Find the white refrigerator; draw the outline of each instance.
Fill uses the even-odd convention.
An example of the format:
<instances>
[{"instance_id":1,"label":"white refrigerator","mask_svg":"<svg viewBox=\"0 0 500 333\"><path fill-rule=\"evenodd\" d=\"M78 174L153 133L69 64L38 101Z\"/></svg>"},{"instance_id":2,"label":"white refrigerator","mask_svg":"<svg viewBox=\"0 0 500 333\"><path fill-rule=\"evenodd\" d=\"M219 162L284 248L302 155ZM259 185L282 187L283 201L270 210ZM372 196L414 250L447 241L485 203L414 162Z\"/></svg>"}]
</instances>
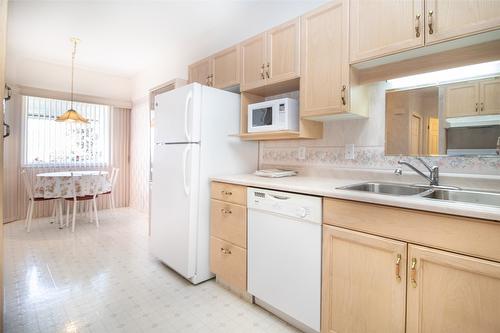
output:
<instances>
[{"instance_id":1,"label":"white refrigerator","mask_svg":"<svg viewBox=\"0 0 500 333\"><path fill-rule=\"evenodd\" d=\"M231 135L239 132L240 116L240 95L194 83L156 96L155 121L154 159L152 181L150 250L152 254L168 266L193 283L197 284L213 277L209 269L210 201L210 177L222 175L253 172L257 168L258 158L258 144L254 142L245 142Z\"/></svg>"}]
</instances>

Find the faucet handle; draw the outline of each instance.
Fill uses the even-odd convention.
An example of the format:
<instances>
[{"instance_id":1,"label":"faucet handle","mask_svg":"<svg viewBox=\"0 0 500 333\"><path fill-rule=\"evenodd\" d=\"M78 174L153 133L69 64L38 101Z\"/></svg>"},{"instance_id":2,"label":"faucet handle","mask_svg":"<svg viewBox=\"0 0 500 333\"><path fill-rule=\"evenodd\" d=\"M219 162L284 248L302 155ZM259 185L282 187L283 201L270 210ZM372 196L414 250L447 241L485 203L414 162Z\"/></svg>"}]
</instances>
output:
<instances>
[{"instance_id":1,"label":"faucet handle","mask_svg":"<svg viewBox=\"0 0 500 333\"><path fill-rule=\"evenodd\" d=\"M403 168L397 168L394 170L394 174L399 175L397 176L401 176L403 172L402 169Z\"/></svg>"}]
</instances>

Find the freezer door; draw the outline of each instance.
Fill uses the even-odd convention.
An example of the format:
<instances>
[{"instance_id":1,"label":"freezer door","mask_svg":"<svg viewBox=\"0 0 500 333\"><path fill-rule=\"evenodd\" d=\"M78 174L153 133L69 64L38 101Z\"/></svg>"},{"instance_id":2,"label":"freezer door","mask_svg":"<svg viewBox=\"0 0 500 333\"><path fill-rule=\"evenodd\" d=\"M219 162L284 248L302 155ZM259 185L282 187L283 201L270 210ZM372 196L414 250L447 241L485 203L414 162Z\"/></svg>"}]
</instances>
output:
<instances>
[{"instance_id":1,"label":"freezer door","mask_svg":"<svg viewBox=\"0 0 500 333\"><path fill-rule=\"evenodd\" d=\"M155 103L155 120L154 127L155 143L175 143L200 142L200 126L201 90L201 85L194 83L156 96Z\"/></svg>"},{"instance_id":2,"label":"freezer door","mask_svg":"<svg viewBox=\"0 0 500 333\"><path fill-rule=\"evenodd\" d=\"M171 144L169 145L155 145L155 163L153 173L153 180L151 204L151 225L150 248L152 253L167 265L185 277L190 278L196 274L196 247L198 215L199 169L199 156L200 146L196 144Z\"/></svg>"}]
</instances>

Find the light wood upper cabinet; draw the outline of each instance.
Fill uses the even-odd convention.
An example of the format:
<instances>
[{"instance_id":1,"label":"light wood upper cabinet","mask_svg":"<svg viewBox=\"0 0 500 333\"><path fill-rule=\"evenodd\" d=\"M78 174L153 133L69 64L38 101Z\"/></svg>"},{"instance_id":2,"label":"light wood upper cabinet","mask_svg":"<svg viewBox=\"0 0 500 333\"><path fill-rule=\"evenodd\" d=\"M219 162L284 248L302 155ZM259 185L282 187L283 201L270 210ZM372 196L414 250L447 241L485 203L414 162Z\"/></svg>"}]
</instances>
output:
<instances>
[{"instance_id":1,"label":"light wood upper cabinet","mask_svg":"<svg viewBox=\"0 0 500 333\"><path fill-rule=\"evenodd\" d=\"M394 332L401 333L405 331L406 277L406 243L383 238L331 226L323 226L322 320L321 333L373 332L388 333Z\"/></svg>"},{"instance_id":2,"label":"light wood upper cabinet","mask_svg":"<svg viewBox=\"0 0 500 333\"><path fill-rule=\"evenodd\" d=\"M344 112L347 107L349 89L348 36L348 2L344 0L336 0L322 7L303 16L301 23L302 30L301 45L301 79L300 90L301 113L305 116L318 116Z\"/></svg>"},{"instance_id":3,"label":"light wood upper cabinet","mask_svg":"<svg viewBox=\"0 0 500 333\"><path fill-rule=\"evenodd\" d=\"M266 43L265 33L263 33L245 41L240 44L241 48L241 79L240 90L243 91L264 85L265 81Z\"/></svg>"},{"instance_id":4,"label":"light wood upper cabinet","mask_svg":"<svg viewBox=\"0 0 500 333\"><path fill-rule=\"evenodd\" d=\"M300 20L298 18L285 23L257 36L251 38L241 44L241 91L248 91L254 89L297 78L300 76Z\"/></svg>"},{"instance_id":5,"label":"light wood upper cabinet","mask_svg":"<svg viewBox=\"0 0 500 333\"><path fill-rule=\"evenodd\" d=\"M238 85L240 82L240 62L239 45L229 48L217 53L212 56L213 70L213 87L222 89Z\"/></svg>"},{"instance_id":6,"label":"light wood upper cabinet","mask_svg":"<svg viewBox=\"0 0 500 333\"><path fill-rule=\"evenodd\" d=\"M269 30L266 34L267 43L266 54L267 59L266 68L266 84L272 84L276 82L280 82L299 77L300 75L300 19L298 18Z\"/></svg>"},{"instance_id":7,"label":"light wood upper cabinet","mask_svg":"<svg viewBox=\"0 0 500 333\"><path fill-rule=\"evenodd\" d=\"M473 82L473 83L456 84L450 85L446 87L446 117L452 117L471 116L479 114L479 87L477 83Z\"/></svg>"},{"instance_id":8,"label":"light wood upper cabinet","mask_svg":"<svg viewBox=\"0 0 500 333\"><path fill-rule=\"evenodd\" d=\"M480 100L480 113L485 115L490 114L500 114L500 78L479 82Z\"/></svg>"},{"instance_id":9,"label":"light wood upper cabinet","mask_svg":"<svg viewBox=\"0 0 500 333\"><path fill-rule=\"evenodd\" d=\"M426 10L425 14L426 28L425 32L426 36L426 44L430 44L485 31L500 28L500 1L496 0L426 0L425 6Z\"/></svg>"},{"instance_id":10,"label":"light wood upper cabinet","mask_svg":"<svg viewBox=\"0 0 500 333\"><path fill-rule=\"evenodd\" d=\"M353 63L394 53L413 48L419 47L424 45L424 0L406 0L402 1L388 0L379 1L367 0L350 0L350 62Z\"/></svg>"},{"instance_id":11,"label":"light wood upper cabinet","mask_svg":"<svg viewBox=\"0 0 500 333\"><path fill-rule=\"evenodd\" d=\"M447 118L468 116L485 115L500 114L500 78L495 78L448 85L445 89L446 116Z\"/></svg>"},{"instance_id":12,"label":"light wood upper cabinet","mask_svg":"<svg viewBox=\"0 0 500 333\"><path fill-rule=\"evenodd\" d=\"M461 332L471 332L492 333L500 331L500 263L493 262L413 245L408 245L408 266L407 306L407 333L428 332L452 333Z\"/></svg>"},{"instance_id":13,"label":"light wood upper cabinet","mask_svg":"<svg viewBox=\"0 0 500 333\"><path fill-rule=\"evenodd\" d=\"M193 64L188 67L188 82L191 83L196 82L205 85L210 86L212 78L212 58L210 57L199 61Z\"/></svg>"}]
</instances>

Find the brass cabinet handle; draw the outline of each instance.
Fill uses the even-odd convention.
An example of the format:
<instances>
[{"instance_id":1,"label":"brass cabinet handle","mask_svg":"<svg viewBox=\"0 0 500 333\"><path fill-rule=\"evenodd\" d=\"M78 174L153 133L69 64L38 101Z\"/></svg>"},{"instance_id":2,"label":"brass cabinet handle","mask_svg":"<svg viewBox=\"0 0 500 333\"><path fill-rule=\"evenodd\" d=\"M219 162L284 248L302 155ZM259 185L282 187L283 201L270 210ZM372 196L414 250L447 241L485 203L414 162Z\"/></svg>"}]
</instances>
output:
<instances>
[{"instance_id":1,"label":"brass cabinet handle","mask_svg":"<svg viewBox=\"0 0 500 333\"><path fill-rule=\"evenodd\" d=\"M212 87L213 87L213 79L214 75L212 74L210 74L209 77L209 86Z\"/></svg>"},{"instance_id":2,"label":"brass cabinet handle","mask_svg":"<svg viewBox=\"0 0 500 333\"><path fill-rule=\"evenodd\" d=\"M346 89L346 85L344 85L342 86L341 95L342 105L346 105L345 93Z\"/></svg>"},{"instance_id":3,"label":"brass cabinet handle","mask_svg":"<svg viewBox=\"0 0 500 333\"><path fill-rule=\"evenodd\" d=\"M224 254L231 254L231 250L223 248L221 248L220 251Z\"/></svg>"},{"instance_id":4,"label":"brass cabinet handle","mask_svg":"<svg viewBox=\"0 0 500 333\"><path fill-rule=\"evenodd\" d=\"M265 68L265 64L262 64L260 72L261 79L265 79L265 75L264 72Z\"/></svg>"},{"instance_id":5,"label":"brass cabinet handle","mask_svg":"<svg viewBox=\"0 0 500 333\"><path fill-rule=\"evenodd\" d=\"M417 38L420 37L420 14L418 14L417 16L416 14L415 27L415 33Z\"/></svg>"},{"instance_id":6,"label":"brass cabinet handle","mask_svg":"<svg viewBox=\"0 0 500 333\"><path fill-rule=\"evenodd\" d=\"M232 193L233 192L229 191L222 190L221 193L223 195L232 195Z\"/></svg>"},{"instance_id":7,"label":"brass cabinet handle","mask_svg":"<svg viewBox=\"0 0 500 333\"><path fill-rule=\"evenodd\" d=\"M434 30L433 32L433 12L431 9L428 13L428 20L429 34L433 34Z\"/></svg>"},{"instance_id":8,"label":"brass cabinet handle","mask_svg":"<svg viewBox=\"0 0 500 333\"><path fill-rule=\"evenodd\" d=\"M402 257L401 254L399 254L397 255L396 264L396 271L395 269L396 277L397 281L401 281L400 270L400 265Z\"/></svg>"},{"instance_id":9,"label":"brass cabinet handle","mask_svg":"<svg viewBox=\"0 0 500 333\"><path fill-rule=\"evenodd\" d=\"M475 112L478 112L478 107L479 103L475 103Z\"/></svg>"},{"instance_id":10,"label":"brass cabinet handle","mask_svg":"<svg viewBox=\"0 0 500 333\"><path fill-rule=\"evenodd\" d=\"M207 76L206 79L206 85L209 86L210 86L210 80L209 82L210 76Z\"/></svg>"},{"instance_id":11,"label":"brass cabinet handle","mask_svg":"<svg viewBox=\"0 0 500 333\"><path fill-rule=\"evenodd\" d=\"M267 78L270 78L270 64L268 61L267 66L267 71L266 72Z\"/></svg>"},{"instance_id":12,"label":"brass cabinet handle","mask_svg":"<svg viewBox=\"0 0 500 333\"><path fill-rule=\"evenodd\" d=\"M480 111L483 112L484 110L484 104L482 101L480 104Z\"/></svg>"},{"instance_id":13,"label":"brass cabinet handle","mask_svg":"<svg viewBox=\"0 0 500 333\"><path fill-rule=\"evenodd\" d=\"M222 208L221 211L222 214L232 214L232 211L229 209Z\"/></svg>"},{"instance_id":14,"label":"brass cabinet handle","mask_svg":"<svg viewBox=\"0 0 500 333\"><path fill-rule=\"evenodd\" d=\"M416 258L412 258L411 267L411 284L413 288L415 288L417 287L416 274L417 274L416 269L417 260Z\"/></svg>"}]
</instances>

